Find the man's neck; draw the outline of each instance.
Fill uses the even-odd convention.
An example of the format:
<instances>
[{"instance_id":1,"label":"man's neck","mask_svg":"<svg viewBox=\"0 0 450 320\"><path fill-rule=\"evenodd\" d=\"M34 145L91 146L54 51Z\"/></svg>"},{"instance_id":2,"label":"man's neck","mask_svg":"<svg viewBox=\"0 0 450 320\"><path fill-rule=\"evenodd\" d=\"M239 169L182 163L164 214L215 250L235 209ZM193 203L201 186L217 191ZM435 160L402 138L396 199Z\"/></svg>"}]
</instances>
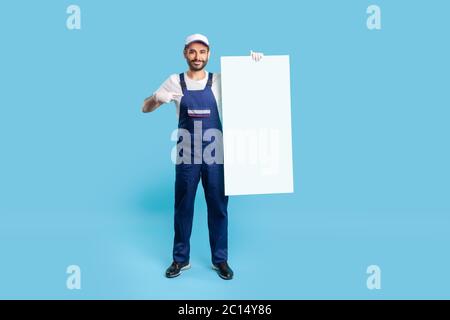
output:
<instances>
[{"instance_id":1,"label":"man's neck","mask_svg":"<svg viewBox=\"0 0 450 320\"><path fill-rule=\"evenodd\" d=\"M190 79L195 80L202 80L206 77L206 73L203 69L199 71L191 70L187 71L187 75Z\"/></svg>"}]
</instances>

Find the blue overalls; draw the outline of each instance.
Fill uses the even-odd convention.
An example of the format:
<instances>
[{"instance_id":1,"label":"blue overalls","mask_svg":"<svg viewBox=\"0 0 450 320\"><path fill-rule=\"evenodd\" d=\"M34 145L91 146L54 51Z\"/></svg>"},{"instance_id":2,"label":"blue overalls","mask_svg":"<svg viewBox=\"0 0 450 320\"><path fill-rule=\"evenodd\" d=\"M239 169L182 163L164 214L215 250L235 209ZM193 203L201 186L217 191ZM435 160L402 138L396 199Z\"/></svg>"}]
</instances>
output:
<instances>
[{"instance_id":1,"label":"blue overalls","mask_svg":"<svg viewBox=\"0 0 450 320\"><path fill-rule=\"evenodd\" d=\"M200 165L194 162L177 164L176 169L175 194L175 213L174 222L175 232L173 252L173 260L179 263L188 262L190 258L190 239L193 220L195 196L198 184L201 178L207 204L209 237L211 250L212 262L216 264L226 261L228 252L227 229L228 222L227 211L228 199L224 191L224 174L223 163L206 164L202 159ZM204 90L187 90L184 73L180 73L180 83L183 95L180 104L178 129L187 129L192 137L191 145L194 149L194 126L195 122L201 121L202 129L202 137L205 130L210 129L222 130L216 100L212 91L212 73L208 73L208 80ZM201 140L201 152L211 142ZM222 141L218 144L222 147Z\"/></svg>"}]
</instances>

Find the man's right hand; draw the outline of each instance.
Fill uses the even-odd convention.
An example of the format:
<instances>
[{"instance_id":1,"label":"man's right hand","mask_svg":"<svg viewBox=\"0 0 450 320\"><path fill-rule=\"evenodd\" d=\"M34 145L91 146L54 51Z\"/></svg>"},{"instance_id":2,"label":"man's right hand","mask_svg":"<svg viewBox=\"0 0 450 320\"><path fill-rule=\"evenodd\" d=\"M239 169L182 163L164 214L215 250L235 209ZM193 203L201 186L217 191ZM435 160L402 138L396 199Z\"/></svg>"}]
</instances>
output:
<instances>
[{"instance_id":1,"label":"man's right hand","mask_svg":"<svg viewBox=\"0 0 450 320\"><path fill-rule=\"evenodd\" d=\"M160 91L156 93L155 92L155 96L156 100L162 104L164 103L168 103L179 98L183 96L183 94L181 94L173 92Z\"/></svg>"}]
</instances>

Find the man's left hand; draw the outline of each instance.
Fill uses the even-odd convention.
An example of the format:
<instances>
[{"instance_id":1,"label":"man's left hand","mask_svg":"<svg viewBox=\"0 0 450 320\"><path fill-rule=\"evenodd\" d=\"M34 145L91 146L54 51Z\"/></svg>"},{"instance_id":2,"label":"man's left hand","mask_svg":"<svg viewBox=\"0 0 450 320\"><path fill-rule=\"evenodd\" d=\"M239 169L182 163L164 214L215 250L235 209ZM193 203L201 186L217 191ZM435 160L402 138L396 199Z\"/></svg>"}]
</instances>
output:
<instances>
[{"instance_id":1,"label":"man's left hand","mask_svg":"<svg viewBox=\"0 0 450 320\"><path fill-rule=\"evenodd\" d=\"M260 52L255 52L251 50L250 54L253 60L257 62L261 60L263 58L264 54Z\"/></svg>"}]
</instances>

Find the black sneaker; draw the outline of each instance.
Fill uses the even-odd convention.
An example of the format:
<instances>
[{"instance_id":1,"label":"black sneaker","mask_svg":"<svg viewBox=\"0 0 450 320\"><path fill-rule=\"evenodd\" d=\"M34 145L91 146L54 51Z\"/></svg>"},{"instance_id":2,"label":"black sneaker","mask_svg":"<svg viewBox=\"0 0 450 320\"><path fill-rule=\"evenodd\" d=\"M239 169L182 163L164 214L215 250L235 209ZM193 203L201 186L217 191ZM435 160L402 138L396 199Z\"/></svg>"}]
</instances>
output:
<instances>
[{"instance_id":1,"label":"black sneaker","mask_svg":"<svg viewBox=\"0 0 450 320\"><path fill-rule=\"evenodd\" d=\"M181 263L173 262L170 267L166 270L166 274L165 274L167 278L173 278L179 276L181 273L181 271L189 269L191 266L189 262L183 263Z\"/></svg>"},{"instance_id":2,"label":"black sneaker","mask_svg":"<svg viewBox=\"0 0 450 320\"><path fill-rule=\"evenodd\" d=\"M232 270L229 266L227 262L223 262L218 264L213 264L213 269L217 271L218 274L222 279L226 280L230 280L232 279L234 274Z\"/></svg>"}]
</instances>

